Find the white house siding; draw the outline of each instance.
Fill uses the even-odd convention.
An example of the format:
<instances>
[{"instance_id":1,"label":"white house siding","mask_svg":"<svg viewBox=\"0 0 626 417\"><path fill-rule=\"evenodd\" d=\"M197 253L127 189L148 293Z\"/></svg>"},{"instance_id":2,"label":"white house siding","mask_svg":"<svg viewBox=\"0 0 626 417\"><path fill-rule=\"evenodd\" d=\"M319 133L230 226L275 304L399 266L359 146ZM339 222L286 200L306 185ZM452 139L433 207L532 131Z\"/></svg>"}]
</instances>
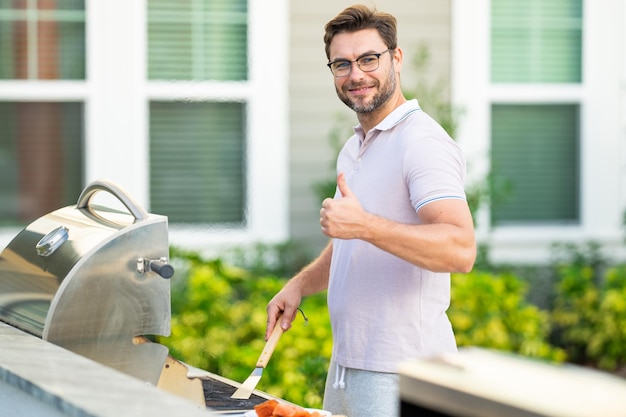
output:
<instances>
[{"instance_id":1,"label":"white house siding","mask_svg":"<svg viewBox=\"0 0 626 417\"><path fill-rule=\"evenodd\" d=\"M290 6L289 114L290 128L289 175L290 209L289 227L291 238L309 244L315 249L321 249L328 239L320 233L319 218L320 201L312 189L314 182L334 177L333 162L335 155L329 144L330 130L339 126L349 135L356 119L352 111L337 99L330 73L325 65L327 61L324 51L323 32L324 24L344 8L357 2L352 1L325 0L309 1L291 0ZM425 42L431 53L431 64L428 70L434 78L449 79L451 50L451 2L447 0L397 0L376 2L364 1L365 5L374 5L380 10L394 14L398 18L399 46L403 49L405 62L402 79L404 89L413 89L416 84L416 75L411 63L419 45ZM343 127L338 121L338 116L344 120ZM428 103L421 103L427 109Z\"/></svg>"}]
</instances>

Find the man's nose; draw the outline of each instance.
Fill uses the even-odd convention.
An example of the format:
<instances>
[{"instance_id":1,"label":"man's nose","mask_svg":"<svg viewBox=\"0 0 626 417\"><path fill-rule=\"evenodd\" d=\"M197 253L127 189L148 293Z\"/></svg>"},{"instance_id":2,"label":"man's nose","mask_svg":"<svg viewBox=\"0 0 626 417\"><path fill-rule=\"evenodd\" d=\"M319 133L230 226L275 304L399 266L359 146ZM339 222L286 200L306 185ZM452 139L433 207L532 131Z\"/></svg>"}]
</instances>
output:
<instances>
[{"instance_id":1,"label":"man's nose","mask_svg":"<svg viewBox=\"0 0 626 417\"><path fill-rule=\"evenodd\" d=\"M362 76L364 72L359 66L357 61L351 61L350 64L350 71L348 75L351 78L359 77L358 78L362 77Z\"/></svg>"}]
</instances>

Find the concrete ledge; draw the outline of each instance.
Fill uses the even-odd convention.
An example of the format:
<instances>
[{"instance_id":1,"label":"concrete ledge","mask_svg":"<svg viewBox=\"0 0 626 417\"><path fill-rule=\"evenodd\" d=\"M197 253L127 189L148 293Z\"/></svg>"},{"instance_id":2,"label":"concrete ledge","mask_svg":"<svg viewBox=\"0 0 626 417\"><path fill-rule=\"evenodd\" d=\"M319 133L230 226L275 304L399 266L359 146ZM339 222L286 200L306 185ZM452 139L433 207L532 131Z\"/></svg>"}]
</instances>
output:
<instances>
[{"instance_id":1,"label":"concrete ledge","mask_svg":"<svg viewBox=\"0 0 626 417\"><path fill-rule=\"evenodd\" d=\"M507 352L475 347L463 347L455 354L448 354L428 359L415 359L402 364L399 370L400 380L401 416L424 415L481 417L626 417L626 380L605 372L566 363L556 364Z\"/></svg>"},{"instance_id":2,"label":"concrete ledge","mask_svg":"<svg viewBox=\"0 0 626 417\"><path fill-rule=\"evenodd\" d=\"M125 416L142 417L200 416L205 417L216 414L189 401L148 385L141 381L116 370L112 369L0 322L0 415L39 417L39 416L54 417L61 416L84 417L121 417Z\"/></svg>"}]
</instances>

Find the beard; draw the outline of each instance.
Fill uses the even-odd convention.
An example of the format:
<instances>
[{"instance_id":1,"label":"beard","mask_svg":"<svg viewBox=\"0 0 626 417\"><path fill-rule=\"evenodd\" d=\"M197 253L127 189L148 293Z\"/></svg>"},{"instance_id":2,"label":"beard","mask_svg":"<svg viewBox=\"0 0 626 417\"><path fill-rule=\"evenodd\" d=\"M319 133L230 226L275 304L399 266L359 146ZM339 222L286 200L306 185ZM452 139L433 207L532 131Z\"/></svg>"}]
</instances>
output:
<instances>
[{"instance_id":1,"label":"beard","mask_svg":"<svg viewBox=\"0 0 626 417\"><path fill-rule=\"evenodd\" d=\"M387 81L381 86L380 81L376 80L375 86L379 87L379 91L369 102L364 98L358 98L355 100L351 100L345 92L349 89L353 89L361 87L367 86L367 82L357 83L345 83L341 91L336 87L336 92L340 100L358 114L365 114L374 112L386 103L391 97L395 91L397 81L393 67L388 73Z\"/></svg>"}]
</instances>

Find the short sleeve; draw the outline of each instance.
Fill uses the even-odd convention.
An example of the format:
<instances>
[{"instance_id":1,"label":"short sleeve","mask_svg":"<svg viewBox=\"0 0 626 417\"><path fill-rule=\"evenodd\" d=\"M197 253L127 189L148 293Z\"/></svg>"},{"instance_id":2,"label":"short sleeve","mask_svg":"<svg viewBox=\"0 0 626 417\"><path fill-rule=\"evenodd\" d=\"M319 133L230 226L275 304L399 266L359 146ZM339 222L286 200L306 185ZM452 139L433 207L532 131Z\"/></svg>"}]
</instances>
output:
<instances>
[{"instance_id":1,"label":"short sleeve","mask_svg":"<svg viewBox=\"0 0 626 417\"><path fill-rule=\"evenodd\" d=\"M417 212L425 204L442 199L466 199L464 185L466 170L465 158L459 146L449 138L427 137L418 139L408 147L405 155L403 172L408 186L412 205Z\"/></svg>"}]
</instances>

